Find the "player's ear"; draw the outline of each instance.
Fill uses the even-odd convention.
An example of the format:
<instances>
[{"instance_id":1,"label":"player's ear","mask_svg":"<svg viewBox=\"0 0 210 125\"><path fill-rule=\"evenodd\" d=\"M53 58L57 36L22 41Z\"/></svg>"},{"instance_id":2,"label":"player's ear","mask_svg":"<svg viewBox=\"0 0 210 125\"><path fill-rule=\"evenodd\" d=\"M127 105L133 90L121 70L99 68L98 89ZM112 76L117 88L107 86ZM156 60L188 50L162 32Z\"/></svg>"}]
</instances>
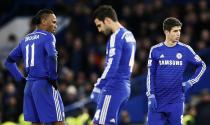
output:
<instances>
[{"instance_id":1,"label":"player's ear","mask_svg":"<svg viewBox=\"0 0 210 125\"><path fill-rule=\"evenodd\" d=\"M47 25L48 22L47 21L44 17L42 20L41 18L41 24L46 25Z\"/></svg>"},{"instance_id":2,"label":"player's ear","mask_svg":"<svg viewBox=\"0 0 210 125\"><path fill-rule=\"evenodd\" d=\"M109 24L113 21L108 17L105 17L104 22L105 24Z\"/></svg>"},{"instance_id":3,"label":"player's ear","mask_svg":"<svg viewBox=\"0 0 210 125\"><path fill-rule=\"evenodd\" d=\"M164 34L166 35L170 33L169 32L168 30L164 30Z\"/></svg>"}]
</instances>

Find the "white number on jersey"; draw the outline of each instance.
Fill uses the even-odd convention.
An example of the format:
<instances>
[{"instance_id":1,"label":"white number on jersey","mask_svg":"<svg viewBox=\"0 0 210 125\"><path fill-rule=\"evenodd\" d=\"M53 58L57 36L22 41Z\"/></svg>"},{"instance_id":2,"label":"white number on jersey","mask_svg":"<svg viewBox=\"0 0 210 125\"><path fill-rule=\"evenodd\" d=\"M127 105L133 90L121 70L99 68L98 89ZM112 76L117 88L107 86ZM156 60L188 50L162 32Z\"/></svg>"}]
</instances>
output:
<instances>
[{"instance_id":1,"label":"white number on jersey","mask_svg":"<svg viewBox=\"0 0 210 125\"><path fill-rule=\"evenodd\" d=\"M134 63L135 49L134 45L132 45L132 50L131 57L129 63L130 68L130 72L132 72L133 67Z\"/></svg>"},{"instance_id":2,"label":"white number on jersey","mask_svg":"<svg viewBox=\"0 0 210 125\"><path fill-rule=\"evenodd\" d=\"M29 43L27 46L26 44L26 63L25 63L27 68L28 66L29 68L29 52L31 52L31 55L30 66L34 66L34 62L35 48L35 44L33 43L30 47ZM31 49L31 51L28 50Z\"/></svg>"}]
</instances>

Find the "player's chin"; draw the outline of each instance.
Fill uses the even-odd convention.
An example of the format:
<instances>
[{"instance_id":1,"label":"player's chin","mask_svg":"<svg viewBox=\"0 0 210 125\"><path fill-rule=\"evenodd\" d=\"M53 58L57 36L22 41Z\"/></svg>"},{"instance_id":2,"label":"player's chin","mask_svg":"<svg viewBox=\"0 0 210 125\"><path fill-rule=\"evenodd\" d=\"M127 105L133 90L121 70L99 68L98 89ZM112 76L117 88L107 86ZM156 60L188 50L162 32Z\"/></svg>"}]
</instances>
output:
<instances>
[{"instance_id":1,"label":"player's chin","mask_svg":"<svg viewBox=\"0 0 210 125\"><path fill-rule=\"evenodd\" d=\"M102 34L106 35L108 34L104 31L101 31Z\"/></svg>"},{"instance_id":2,"label":"player's chin","mask_svg":"<svg viewBox=\"0 0 210 125\"><path fill-rule=\"evenodd\" d=\"M52 30L51 34L52 33L55 34L56 30Z\"/></svg>"},{"instance_id":3,"label":"player's chin","mask_svg":"<svg viewBox=\"0 0 210 125\"><path fill-rule=\"evenodd\" d=\"M105 33L103 34L107 36L112 32L107 31L102 32Z\"/></svg>"},{"instance_id":4,"label":"player's chin","mask_svg":"<svg viewBox=\"0 0 210 125\"><path fill-rule=\"evenodd\" d=\"M180 38L181 37L176 38L175 42L176 41L177 43L180 39Z\"/></svg>"}]
</instances>

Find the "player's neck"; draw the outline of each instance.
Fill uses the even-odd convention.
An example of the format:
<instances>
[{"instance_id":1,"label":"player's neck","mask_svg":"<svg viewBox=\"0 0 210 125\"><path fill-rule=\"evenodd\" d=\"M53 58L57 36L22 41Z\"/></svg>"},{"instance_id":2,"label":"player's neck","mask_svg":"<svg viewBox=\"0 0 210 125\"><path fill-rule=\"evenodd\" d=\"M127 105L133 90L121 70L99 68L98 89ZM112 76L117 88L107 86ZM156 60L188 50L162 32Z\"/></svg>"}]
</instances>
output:
<instances>
[{"instance_id":1,"label":"player's neck","mask_svg":"<svg viewBox=\"0 0 210 125\"><path fill-rule=\"evenodd\" d=\"M37 26L38 31L39 30L43 30L46 31L48 30L44 27L39 25L40 26Z\"/></svg>"},{"instance_id":2,"label":"player's neck","mask_svg":"<svg viewBox=\"0 0 210 125\"><path fill-rule=\"evenodd\" d=\"M118 29L122 27L122 25L118 22L113 22L112 27L111 25L112 31L113 33L117 31Z\"/></svg>"},{"instance_id":3,"label":"player's neck","mask_svg":"<svg viewBox=\"0 0 210 125\"><path fill-rule=\"evenodd\" d=\"M176 45L177 43L177 42L169 40L166 39L164 42L164 44L168 47L172 47Z\"/></svg>"}]
</instances>

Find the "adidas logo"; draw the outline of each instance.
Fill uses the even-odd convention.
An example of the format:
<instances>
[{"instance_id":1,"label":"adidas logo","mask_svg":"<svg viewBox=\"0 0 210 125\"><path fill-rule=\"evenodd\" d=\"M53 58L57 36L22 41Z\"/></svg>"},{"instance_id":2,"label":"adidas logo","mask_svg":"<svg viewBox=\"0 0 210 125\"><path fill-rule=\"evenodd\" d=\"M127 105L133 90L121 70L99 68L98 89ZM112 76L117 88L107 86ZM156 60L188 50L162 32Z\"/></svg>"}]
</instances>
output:
<instances>
[{"instance_id":1,"label":"adidas logo","mask_svg":"<svg viewBox=\"0 0 210 125\"><path fill-rule=\"evenodd\" d=\"M165 55L161 54L160 58L164 58L164 56Z\"/></svg>"},{"instance_id":2,"label":"adidas logo","mask_svg":"<svg viewBox=\"0 0 210 125\"><path fill-rule=\"evenodd\" d=\"M116 123L115 119L113 118L109 121L112 123Z\"/></svg>"}]
</instances>

